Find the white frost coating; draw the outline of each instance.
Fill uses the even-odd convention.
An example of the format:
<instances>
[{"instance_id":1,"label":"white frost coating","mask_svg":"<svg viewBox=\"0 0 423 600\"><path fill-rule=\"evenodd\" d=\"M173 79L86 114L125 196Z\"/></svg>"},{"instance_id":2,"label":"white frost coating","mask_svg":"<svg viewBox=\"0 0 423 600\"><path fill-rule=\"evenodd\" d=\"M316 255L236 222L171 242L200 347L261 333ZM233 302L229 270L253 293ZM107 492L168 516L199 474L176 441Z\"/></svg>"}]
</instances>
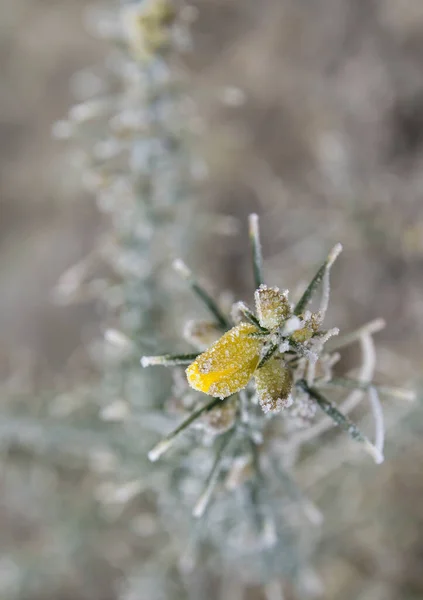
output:
<instances>
[{"instance_id":1,"label":"white frost coating","mask_svg":"<svg viewBox=\"0 0 423 600\"><path fill-rule=\"evenodd\" d=\"M322 286L322 296L319 311L321 318L322 323L328 308L330 293L330 270L334 262L339 255L342 250L342 245L338 243L334 247L329 254L327 259L325 272L323 277Z\"/></svg>"},{"instance_id":2,"label":"white frost coating","mask_svg":"<svg viewBox=\"0 0 423 600\"><path fill-rule=\"evenodd\" d=\"M360 336L360 342L362 354L362 363L359 374L357 379L362 383L366 383L372 380L375 367L376 357L373 339L366 329L362 328ZM291 445L295 447L307 442L315 438L330 429L333 425L332 419L324 417L321 421L300 432L291 439ZM351 392L339 408L344 415L348 415L360 402L364 394L364 390L358 389ZM378 462L377 457L381 463L383 459L369 441L368 445L364 444L365 448L373 457Z\"/></svg>"},{"instance_id":3,"label":"white frost coating","mask_svg":"<svg viewBox=\"0 0 423 600\"><path fill-rule=\"evenodd\" d=\"M148 456L148 457L151 462L155 462L167 451L171 444L171 440L166 440L166 439L161 441L149 451Z\"/></svg>"},{"instance_id":4,"label":"white frost coating","mask_svg":"<svg viewBox=\"0 0 423 600\"><path fill-rule=\"evenodd\" d=\"M371 442L367 441L363 444L364 449L368 452L368 453L374 460L376 464L380 464L384 462L384 457L381 453Z\"/></svg>"},{"instance_id":5,"label":"white frost coating","mask_svg":"<svg viewBox=\"0 0 423 600\"><path fill-rule=\"evenodd\" d=\"M290 347L289 341L288 340L284 340L279 346L279 352L284 353L288 351L289 351Z\"/></svg>"},{"instance_id":6,"label":"white frost coating","mask_svg":"<svg viewBox=\"0 0 423 600\"><path fill-rule=\"evenodd\" d=\"M146 367L151 366L163 364L160 356L143 356L140 361L142 367Z\"/></svg>"},{"instance_id":7,"label":"white frost coating","mask_svg":"<svg viewBox=\"0 0 423 600\"><path fill-rule=\"evenodd\" d=\"M391 397L407 401L412 402L416 400L416 393L414 390L398 388L390 386L384 386L380 385L382 386L378 386L378 391L383 394L385 394Z\"/></svg>"},{"instance_id":8,"label":"white frost coating","mask_svg":"<svg viewBox=\"0 0 423 600\"><path fill-rule=\"evenodd\" d=\"M231 318L233 322L238 324L245 318L245 314L246 312L250 312L248 307L245 302L241 301L238 301L233 304L231 308Z\"/></svg>"},{"instance_id":9,"label":"white frost coating","mask_svg":"<svg viewBox=\"0 0 423 600\"><path fill-rule=\"evenodd\" d=\"M122 349L129 349L132 344L131 340L122 332L118 330L114 329L107 329L104 334L104 338L106 342L117 348Z\"/></svg>"},{"instance_id":10,"label":"white frost coating","mask_svg":"<svg viewBox=\"0 0 423 600\"><path fill-rule=\"evenodd\" d=\"M174 270L180 274L182 276L187 279L191 277L192 273L190 269L188 267L184 262L183 260L178 258L173 261L173 266Z\"/></svg>"},{"instance_id":11,"label":"white frost coating","mask_svg":"<svg viewBox=\"0 0 423 600\"><path fill-rule=\"evenodd\" d=\"M201 518L204 514L210 500L211 495L212 491L212 486L207 486L207 488L200 497L194 507L192 513L195 518Z\"/></svg>"},{"instance_id":12,"label":"white frost coating","mask_svg":"<svg viewBox=\"0 0 423 600\"><path fill-rule=\"evenodd\" d=\"M318 526L322 524L324 520L323 514L316 506L316 505L307 499L304 499L302 505L305 514L311 524Z\"/></svg>"},{"instance_id":13,"label":"white frost coating","mask_svg":"<svg viewBox=\"0 0 423 600\"><path fill-rule=\"evenodd\" d=\"M380 331L386 326L385 320L381 318L378 318L366 324L352 332L341 337L340 337L332 347L332 349L338 349L347 345L349 345L355 341L360 339L363 334L367 334L371 335Z\"/></svg>"},{"instance_id":14,"label":"white frost coating","mask_svg":"<svg viewBox=\"0 0 423 600\"><path fill-rule=\"evenodd\" d=\"M282 330L282 335L284 336L288 336L300 329L304 326L304 322L297 316L292 316L286 321Z\"/></svg>"},{"instance_id":15,"label":"white frost coating","mask_svg":"<svg viewBox=\"0 0 423 600\"><path fill-rule=\"evenodd\" d=\"M264 548L270 548L275 546L278 540L278 537L274 521L268 514L264 520L261 540Z\"/></svg>"},{"instance_id":16,"label":"white frost coating","mask_svg":"<svg viewBox=\"0 0 423 600\"><path fill-rule=\"evenodd\" d=\"M253 213L249 215L249 222L250 234L254 239L258 240L259 236L259 218L257 214Z\"/></svg>"},{"instance_id":17,"label":"white frost coating","mask_svg":"<svg viewBox=\"0 0 423 600\"><path fill-rule=\"evenodd\" d=\"M372 385L368 390L368 394L373 415L375 424L375 439L374 443L376 450L380 453L383 461L383 453L385 433L383 412L382 408L377 391Z\"/></svg>"},{"instance_id":18,"label":"white frost coating","mask_svg":"<svg viewBox=\"0 0 423 600\"><path fill-rule=\"evenodd\" d=\"M322 350L324 345L330 338L339 334L339 328L332 328L326 332L326 334L319 338L314 349L314 350L318 356ZM307 383L310 387L314 384L316 365L317 360L310 360L308 364L307 375Z\"/></svg>"},{"instance_id":19,"label":"white frost coating","mask_svg":"<svg viewBox=\"0 0 423 600\"><path fill-rule=\"evenodd\" d=\"M341 252L343 248L341 243L337 243L332 249L329 254L327 260L327 268L331 268L331 267Z\"/></svg>"}]
</instances>

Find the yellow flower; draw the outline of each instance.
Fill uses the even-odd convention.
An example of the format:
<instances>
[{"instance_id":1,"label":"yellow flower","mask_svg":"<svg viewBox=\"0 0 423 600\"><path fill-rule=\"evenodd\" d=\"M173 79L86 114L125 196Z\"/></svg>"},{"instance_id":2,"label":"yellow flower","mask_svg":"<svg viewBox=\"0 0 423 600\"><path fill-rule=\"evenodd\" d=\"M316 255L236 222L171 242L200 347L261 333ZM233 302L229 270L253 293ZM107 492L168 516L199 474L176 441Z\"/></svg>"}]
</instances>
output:
<instances>
[{"instance_id":1,"label":"yellow flower","mask_svg":"<svg viewBox=\"0 0 423 600\"><path fill-rule=\"evenodd\" d=\"M280 356L274 356L258 369L262 350L265 342L262 337L251 335L259 332L253 324L241 323L226 333L207 350L198 357L186 370L188 381L191 387L214 397L225 398L239 391L245 387L253 376L255 377L257 392L260 404L264 412L276 412L290 405L291 398L290 394L292 386L292 375Z\"/></svg>"},{"instance_id":2,"label":"yellow flower","mask_svg":"<svg viewBox=\"0 0 423 600\"><path fill-rule=\"evenodd\" d=\"M214 397L223 399L245 388L252 377L255 377L258 400L264 412L277 412L291 403L292 373L286 366L281 355L278 351L259 368L261 359L268 349L268 336L276 333L277 330L289 316L290 310L286 292L282 293L278 288L272 288L262 285L255 293L256 309L259 325L243 322L232 328L196 359L186 370L187 378L191 387Z\"/></svg>"},{"instance_id":3,"label":"yellow flower","mask_svg":"<svg viewBox=\"0 0 423 600\"><path fill-rule=\"evenodd\" d=\"M198 357L186 370L188 381L191 387L214 397L224 398L244 388L252 377L260 361L260 355L264 343L262 338L251 335L259 331L253 324L241 323L227 332L207 350Z\"/></svg>"}]
</instances>

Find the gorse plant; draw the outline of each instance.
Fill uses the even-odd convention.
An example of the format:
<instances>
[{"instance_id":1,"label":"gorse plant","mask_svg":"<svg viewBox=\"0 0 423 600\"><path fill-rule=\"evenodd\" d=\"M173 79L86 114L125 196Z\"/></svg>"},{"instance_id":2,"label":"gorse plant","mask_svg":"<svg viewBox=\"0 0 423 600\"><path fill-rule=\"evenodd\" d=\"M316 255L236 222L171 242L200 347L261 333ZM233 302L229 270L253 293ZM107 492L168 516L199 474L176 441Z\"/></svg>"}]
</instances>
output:
<instances>
[{"instance_id":1,"label":"gorse plant","mask_svg":"<svg viewBox=\"0 0 423 600\"><path fill-rule=\"evenodd\" d=\"M189 23L195 11L168 0L144 0L118 5L115 11L91 15L97 32L114 44L104 75L88 77L88 97L71 109L67 120L56 124L55 135L72 140L78 151L77 176L87 183L109 225L91 253L62 276L53 296L62 303L95 299L105 315L103 339L94 345L100 379L44 402L31 420L9 419L4 445L10 457L12 444L32 450L36 458L47 452L59 465L77 462L94 491L84 514L78 514L78 505L67 507L60 521L67 522L74 546L63 551L63 565L76 554L84 561L86 522L114 532L105 549L110 564L124 574L125 583L115 592L123 600L203 599L217 597L206 585L211 572L222 586L221 598L243 598L243 583L260 583L269 600L282 598L284 579L298 583L301 599L318 593L318 580L309 567L322 514L296 481L306 456L320 456L322 445L317 437L338 425L379 463L383 461L384 425L379 394L410 398L411 392L374 383L375 357L373 335L384 326L380 318L342 337L336 328L324 328L329 302L329 273L342 248L336 245L298 299L265 283L258 217L252 214L249 221L254 279L254 310L242 301L228 307L222 298L215 300L181 258L173 261L175 269L187 285L185 290L170 267L175 256L192 256L204 227L194 200L196 180L204 171L195 151L196 120L186 81L175 57L189 46ZM190 344L190 351L149 356L160 348L177 348L181 317L188 317L185 301L190 288L209 312L210 317L185 323L183 343ZM371 441L348 416L367 396L376 427ZM357 370L346 370L340 361L343 349L358 342L363 357ZM207 218L207 231L219 229L219 216ZM138 361L144 366L175 367L166 377L160 369L143 370ZM336 459L346 455L343 446ZM306 476L306 488L313 484Z\"/></svg>"},{"instance_id":2,"label":"gorse plant","mask_svg":"<svg viewBox=\"0 0 423 600\"><path fill-rule=\"evenodd\" d=\"M192 507L192 513L210 533L219 526L221 494L216 507L211 506L212 524L206 524L210 516L206 512L215 493L226 487L226 495L237 489L240 496L250 497L242 511L242 502L225 522L228 538L221 530L220 545L236 545L239 557L249 551L262 555L261 580L274 582L283 575L289 575L301 583L308 571L297 554L297 541L285 542L286 524L294 522L289 515L293 507L273 495L275 478L283 483L283 491L315 525L322 520L318 509L306 498L294 482L291 472L302 446L330 428L332 423L337 425L366 450L378 464L383 461L384 423L379 393L411 400L413 392L376 384L372 381L375 364L375 354L372 335L385 325L378 319L343 337L338 337L338 328L324 329L323 324L329 302L331 267L342 249L340 243L334 247L301 296L294 302L289 301L288 292L267 286L264 282L257 215L250 215L250 226L255 284L255 312L242 302L235 303L230 314L226 314L181 260L175 262L176 268L210 312L211 321L190 321L185 328L185 339L201 353L144 356L140 363L145 367L156 365L175 367L187 366L185 381L179 377L173 394L179 398L181 411L191 410L184 420L149 451L149 459L154 462L171 449L180 434L193 427L204 433L196 435L193 444L212 444L214 456L202 490ZM368 397L375 424L374 442L370 440L348 416L364 396ZM362 350L362 362L357 375L335 373L343 349L358 341ZM318 310L308 310L320 285L322 289ZM239 533L236 521L243 523L244 533ZM345 390L346 397L339 397L339 390ZM319 419L318 409L326 414ZM202 393L193 396L192 389ZM204 400L204 394L212 397Z\"/></svg>"},{"instance_id":3,"label":"gorse plant","mask_svg":"<svg viewBox=\"0 0 423 600\"><path fill-rule=\"evenodd\" d=\"M122 598L137 597L147 589L152 598L175 597L174 584L179 579L189 591L194 564L196 573L206 565L218 573L219 578L261 582L270 598L279 598L283 578L296 580L304 595L316 592L316 579L310 575L309 561L314 545L313 526L321 524L321 513L295 482L294 465L301 465L302 449L336 423L379 462L383 460L384 426L378 392L401 395L403 391L373 384L375 357L372 335L384 325L379 319L348 335L335 338L339 330L323 328L328 307L330 270L342 247L336 244L300 298L291 300L286 292L265 284L257 215L250 216L250 232L255 288L255 311L240 301L225 311L180 259L173 262L176 270L209 311L211 319L187 321L183 336L196 352L142 357L142 365L174 366L172 387L159 371L145 371L139 368L139 355L173 342L182 315L174 313L181 293L167 269L172 257L193 247L193 231L202 225L192 226L192 181L197 169L181 80L174 75L173 56L187 37L181 10L167 0L146 0L121 7L119 35L112 29L119 53L111 63L121 89L119 93L80 105L71 111L70 127L86 155L86 177L97 194L99 207L110 216L114 228L95 254L104 257L119 279L112 286L94 286L107 309L109 323L116 314L120 323L106 330L106 348L114 348L113 360L106 360L101 390L101 417L106 423L119 421L124 429L117 448L109 445L107 481L100 488L97 497L111 515L137 498L142 506L156 492L154 514L148 512L158 534L148 541L149 560L132 560ZM347 416L368 395L376 426L374 440L370 441ZM59 291L79 295L86 287L86 267L92 268L92 257L62 277ZM341 350L355 341L361 345L362 363L357 373L337 374ZM320 285L322 289L319 307L309 311ZM165 436L147 452L153 466L146 464L147 448L158 435Z\"/></svg>"},{"instance_id":4,"label":"gorse plant","mask_svg":"<svg viewBox=\"0 0 423 600\"><path fill-rule=\"evenodd\" d=\"M322 328L329 301L329 278L331 267L342 249L339 243L334 247L300 298L292 304L288 299L288 292L264 285L257 215L251 215L250 224L255 280L255 313L243 302L234 303L230 317L226 315L181 261L176 261L176 267L210 311L213 321L190 322L185 331L185 338L198 348L210 347L200 354L145 356L140 360L144 367L152 365L175 366L188 364L186 392L189 387L213 397L205 403L199 395L192 413L149 452L150 460L155 461L170 448L177 436L193 424L204 421L222 441L218 445L215 461L207 480L206 487L193 510L195 516L203 516L213 490L223 478L231 477L231 471L237 463L237 445L251 447L244 459L251 466L248 477L264 477L262 461L264 453L270 462L281 460L279 446L281 439L296 438L296 428L320 432L326 429L326 419L315 424L317 406L355 440L379 463L383 461L384 427L379 392L407 397L408 392L372 383L373 357L372 333L384 324L380 321L375 321L329 346L328 341L340 332L337 328L326 330ZM334 376L334 367L341 358L338 350L359 339L365 350L359 378ZM375 421L375 438L373 444L347 416L366 391ZM348 388L352 390L340 407L328 395L333 388ZM315 313L307 309L320 283L322 287L320 304ZM279 420L279 426L274 426L273 417ZM230 438L237 438L232 444L228 450ZM249 384L253 378L256 386ZM233 464L228 458L232 454Z\"/></svg>"}]
</instances>

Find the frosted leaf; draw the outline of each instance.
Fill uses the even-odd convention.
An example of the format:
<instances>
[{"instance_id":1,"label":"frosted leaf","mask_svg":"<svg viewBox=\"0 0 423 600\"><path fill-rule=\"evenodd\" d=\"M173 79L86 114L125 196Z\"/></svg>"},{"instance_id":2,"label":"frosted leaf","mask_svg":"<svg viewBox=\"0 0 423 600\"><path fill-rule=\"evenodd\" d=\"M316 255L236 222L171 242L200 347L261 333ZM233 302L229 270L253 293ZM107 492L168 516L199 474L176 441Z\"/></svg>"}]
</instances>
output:
<instances>
[{"instance_id":1,"label":"frosted leaf","mask_svg":"<svg viewBox=\"0 0 423 600\"><path fill-rule=\"evenodd\" d=\"M261 368L256 371L255 376L256 387L260 405L265 413L270 412L278 412L292 404L292 398L291 394L292 384L292 375L290 370L284 366L283 362L280 358L274 357L267 361Z\"/></svg>"},{"instance_id":2,"label":"frosted leaf","mask_svg":"<svg viewBox=\"0 0 423 600\"><path fill-rule=\"evenodd\" d=\"M281 292L277 287L267 287L266 285L262 285L256 290L255 294L256 312L261 326L271 330L281 325L284 319L288 317L290 312L290 308L287 297L288 291Z\"/></svg>"},{"instance_id":3,"label":"frosted leaf","mask_svg":"<svg viewBox=\"0 0 423 600\"><path fill-rule=\"evenodd\" d=\"M224 398L244 388L251 378L260 360L260 354L263 344L263 340L250 335L257 332L257 328L252 324L242 323L226 333L206 351L197 358L186 370L188 381L192 388L218 398Z\"/></svg>"}]
</instances>

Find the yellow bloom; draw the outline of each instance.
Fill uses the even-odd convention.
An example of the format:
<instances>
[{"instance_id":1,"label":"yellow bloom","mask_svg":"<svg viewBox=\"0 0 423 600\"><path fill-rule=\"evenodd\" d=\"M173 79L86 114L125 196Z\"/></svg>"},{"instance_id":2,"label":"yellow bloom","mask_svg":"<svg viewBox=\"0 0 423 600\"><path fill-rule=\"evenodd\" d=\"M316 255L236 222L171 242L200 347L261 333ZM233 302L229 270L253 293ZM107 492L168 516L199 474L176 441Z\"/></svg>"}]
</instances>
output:
<instances>
[{"instance_id":1,"label":"yellow bloom","mask_svg":"<svg viewBox=\"0 0 423 600\"><path fill-rule=\"evenodd\" d=\"M253 375L259 363L263 342L262 338L250 335L259 332L253 324L241 323L227 332L207 350L198 357L186 370L188 381L191 387L214 397L225 398L232 394L237 392L245 387Z\"/></svg>"},{"instance_id":2,"label":"yellow bloom","mask_svg":"<svg viewBox=\"0 0 423 600\"><path fill-rule=\"evenodd\" d=\"M286 366L281 355L278 351L258 368L263 355L268 351L269 336L275 334L292 312L287 297L287 292L280 292L278 288L270 288L262 284L255 292L256 313L260 326L269 331L263 337L263 330L254 324L242 322L226 333L192 363L186 370L188 381L191 387L214 397L223 399L245 388L252 377L255 377L258 400L264 412L276 412L290 405L291 401L292 373ZM297 342L304 341L313 335L312 325L297 332Z\"/></svg>"}]
</instances>

